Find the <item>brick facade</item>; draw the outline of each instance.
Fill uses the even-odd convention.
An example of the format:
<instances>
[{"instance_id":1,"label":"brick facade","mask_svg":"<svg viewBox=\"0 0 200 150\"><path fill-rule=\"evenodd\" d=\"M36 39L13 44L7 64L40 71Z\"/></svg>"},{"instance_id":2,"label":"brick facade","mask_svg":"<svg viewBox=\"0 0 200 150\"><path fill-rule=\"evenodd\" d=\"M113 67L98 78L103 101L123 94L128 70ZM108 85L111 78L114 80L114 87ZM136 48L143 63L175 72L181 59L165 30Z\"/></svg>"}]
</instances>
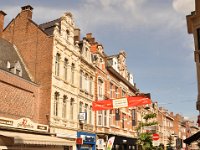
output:
<instances>
[{"instance_id":1,"label":"brick facade","mask_svg":"<svg viewBox=\"0 0 200 150\"><path fill-rule=\"evenodd\" d=\"M32 16L32 8L33 7L30 6L26 7L22 7L22 9L20 13L12 20L4 30L2 34L2 37L10 42L15 45L16 45L23 60L27 67L31 77L32 81L37 83L41 85L41 91L42 95L41 96L41 100L38 107L39 107L39 122L44 124L48 124L48 117L50 113L50 102L51 84L52 62L52 48L53 46L52 37L50 37L41 30L36 23L35 23L31 20Z\"/></svg>"},{"instance_id":2,"label":"brick facade","mask_svg":"<svg viewBox=\"0 0 200 150\"><path fill-rule=\"evenodd\" d=\"M33 83L23 79L22 78L5 71L1 70L0 71L0 95L1 99L0 104L0 116L3 117L15 119L19 119L24 117L28 117L29 118L33 121L35 122L39 122L39 97L40 89L39 91L39 86Z\"/></svg>"}]
</instances>

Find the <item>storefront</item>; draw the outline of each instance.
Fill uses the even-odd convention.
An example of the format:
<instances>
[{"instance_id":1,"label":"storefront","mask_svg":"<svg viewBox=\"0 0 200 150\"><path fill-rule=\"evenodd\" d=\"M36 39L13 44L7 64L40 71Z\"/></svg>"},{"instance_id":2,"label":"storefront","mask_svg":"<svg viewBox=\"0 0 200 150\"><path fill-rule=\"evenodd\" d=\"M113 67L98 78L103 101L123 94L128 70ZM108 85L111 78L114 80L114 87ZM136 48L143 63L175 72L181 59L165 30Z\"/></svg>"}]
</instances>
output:
<instances>
[{"instance_id":1,"label":"storefront","mask_svg":"<svg viewBox=\"0 0 200 150\"><path fill-rule=\"evenodd\" d=\"M16 132L5 130L0 130L0 149L7 149L26 150L26 149L33 150L62 150L66 149L67 150L72 150L73 142L71 141L55 137L48 135L42 135L30 133ZM68 149L65 148L69 147L68 148ZM71 149L70 148L71 146Z\"/></svg>"},{"instance_id":2,"label":"storefront","mask_svg":"<svg viewBox=\"0 0 200 150\"><path fill-rule=\"evenodd\" d=\"M109 134L108 136L108 140L110 137L115 137L114 142L112 148L112 150L137 150L136 141L138 140L135 138L133 138L122 136Z\"/></svg>"},{"instance_id":3,"label":"storefront","mask_svg":"<svg viewBox=\"0 0 200 150\"><path fill-rule=\"evenodd\" d=\"M46 125L34 123L34 122L27 118L23 118L16 120L13 119L0 117L0 150L8 149L17 150L75 150L76 144L75 146L75 141L71 141L69 140L56 137L56 135L50 134L48 132L48 126Z\"/></svg>"},{"instance_id":4,"label":"storefront","mask_svg":"<svg viewBox=\"0 0 200 150\"><path fill-rule=\"evenodd\" d=\"M95 150L96 144L96 134L84 132L77 132L77 139L78 137L81 141L82 139L82 142L77 143L77 150Z\"/></svg>"}]
</instances>

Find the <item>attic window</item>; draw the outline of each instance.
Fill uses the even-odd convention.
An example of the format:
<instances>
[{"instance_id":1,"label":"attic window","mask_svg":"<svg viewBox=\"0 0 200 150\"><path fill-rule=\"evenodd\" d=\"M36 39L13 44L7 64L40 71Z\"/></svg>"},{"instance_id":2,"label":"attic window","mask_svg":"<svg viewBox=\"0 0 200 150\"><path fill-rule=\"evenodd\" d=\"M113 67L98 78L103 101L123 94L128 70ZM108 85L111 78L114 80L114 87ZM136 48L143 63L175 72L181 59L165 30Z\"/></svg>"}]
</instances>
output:
<instances>
[{"instance_id":1,"label":"attic window","mask_svg":"<svg viewBox=\"0 0 200 150\"><path fill-rule=\"evenodd\" d=\"M19 61L12 63L11 64L8 60L7 62L7 68L10 69L8 70L14 74L19 75L17 76L22 76L22 69L20 64Z\"/></svg>"},{"instance_id":2,"label":"attic window","mask_svg":"<svg viewBox=\"0 0 200 150\"><path fill-rule=\"evenodd\" d=\"M67 29L66 31L67 35L70 35L70 31Z\"/></svg>"},{"instance_id":3,"label":"attic window","mask_svg":"<svg viewBox=\"0 0 200 150\"><path fill-rule=\"evenodd\" d=\"M68 41L70 34L70 32L67 28L66 33L66 38Z\"/></svg>"}]
</instances>

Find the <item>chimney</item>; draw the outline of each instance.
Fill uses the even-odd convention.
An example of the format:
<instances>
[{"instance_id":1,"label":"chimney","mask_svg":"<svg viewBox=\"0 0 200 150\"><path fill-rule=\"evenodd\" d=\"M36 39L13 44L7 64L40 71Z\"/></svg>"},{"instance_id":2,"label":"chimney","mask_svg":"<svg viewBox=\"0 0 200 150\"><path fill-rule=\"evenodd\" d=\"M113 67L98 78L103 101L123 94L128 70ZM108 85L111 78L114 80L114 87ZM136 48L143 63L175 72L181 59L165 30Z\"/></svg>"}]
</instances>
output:
<instances>
[{"instance_id":1,"label":"chimney","mask_svg":"<svg viewBox=\"0 0 200 150\"><path fill-rule=\"evenodd\" d=\"M87 33L86 36L87 41L88 40L90 44L94 44L95 43L95 39L96 38L92 37L92 33Z\"/></svg>"},{"instance_id":2,"label":"chimney","mask_svg":"<svg viewBox=\"0 0 200 150\"><path fill-rule=\"evenodd\" d=\"M195 0L195 10L198 15L200 12L200 0Z\"/></svg>"},{"instance_id":3,"label":"chimney","mask_svg":"<svg viewBox=\"0 0 200 150\"><path fill-rule=\"evenodd\" d=\"M6 14L6 13L0 10L0 37L1 37L4 27L4 18Z\"/></svg>"},{"instance_id":4,"label":"chimney","mask_svg":"<svg viewBox=\"0 0 200 150\"><path fill-rule=\"evenodd\" d=\"M80 41L80 30L81 29L77 28L74 30L74 42L79 41Z\"/></svg>"},{"instance_id":5,"label":"chimney","mask_svg":"<svg viewBox=\"0 0 200 150\"><path fill-rule=\"evenodd\" d=\"M33 7L29 5L28 5L21 7L21 14L23 14L27 16L25 17L32 19L32 13Z\"/></svg>"},{"instance_id":6,"label":"chimney","mask_svg":"<svg viewBox=\"0 0 200 150\"><path fill-rule=\"evenodd\" d=\"M87 33L86 36L87 39L91 39L92 37L92 33Z\"/></svg>"}]
</instances>

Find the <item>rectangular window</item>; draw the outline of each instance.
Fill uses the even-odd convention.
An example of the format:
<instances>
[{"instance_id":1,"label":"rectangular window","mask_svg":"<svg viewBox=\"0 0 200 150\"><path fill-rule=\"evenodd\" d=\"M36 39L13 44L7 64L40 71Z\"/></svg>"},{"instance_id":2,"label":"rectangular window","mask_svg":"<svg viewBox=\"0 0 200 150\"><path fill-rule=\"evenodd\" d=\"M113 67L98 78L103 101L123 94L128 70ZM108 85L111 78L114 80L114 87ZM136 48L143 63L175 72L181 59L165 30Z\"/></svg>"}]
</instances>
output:
<instances>
[{"instance_id":1,"label":"rectangular window","mask_svg":"<svg viewBox=\"0 0 200 150\"><path fill-rule=\"evenodd\" d=\"M66 58L64 61L64 78L67 82L67 80L68 76L67 78L68 74L68 60Z\"/></svg>"},{"instance_id":2,"label":"rectangular window","mask_svg":"<svg viewBox=\"0 0 200 150\"><path fill-rule=\"evenodd\" d=\"M88 104L85 104L85 108L86 118L86 122L87 124L87 120L88 110Z\"/></svg>"},{"instance_id":3,"label":"rectangular window","mask_svg":"<svg viewBox=\"0 0 200 150\"><path fill-rule=\"evenodd\" d=\"M102 115L102 111L97 111L98 117L97 124L100 126L102 126L102 118L103 120Z\"/></svg>"},{"instance_id":4,"label":"rectangular window","mask_svg":"<svg viewBox=\"0 0 200 150\"><path fill-rule=\"evenodd\" d=\"M132 111L132 126L136 126L136 110L134 108Z\"/></svg>"},{"instance_id":5,"label":"rectangular window","mask_svg":"<svg viewBox=\"0 0 200 150\"><path fill-rule=\"evenodd\" d=\"M107 117L107 112L108 111L104 110L104 126L107 127L108 126Z\"/></svg>"},{"instance_id":6,"label":"rectangular window","mask_svg":"<svg viewBox=\"0 0 200 150\"><path fill-rule=\"evenodd\" d=\"M122 97L126 97L126 93L123 89L122 92Z\"/></svg>"},{"instance_id":7,"label":"rectangular window","mask_svg":"<svg viewBox=\"0 0 200 150\"><path fill-rule=\"evenodd\" d=\"M80 89L83 89L83 72L81 70L80 75Z\"/></svg>"},{"instance_id":8,"label":"rectangular window","mask_svg":"<svg viewBox=\"0 0 200 150\"><path fill-rule=\"evenodd\" d=\"M113 98L113 85L114 84L110 83L110 98Z\"/></svg>"},{"instance_id":9,"label":"rectangular window","mask_svg":"<svg viewBox=\"0 0 200 150\"><path fill-rule=\"evenodd\" d=\"M67 96L63 96L63 103L62 116L65 120L66 119L67 109Z\"/></svg>"},{"instance_id":10,"label":"rectangular window","mask_svg":"<svg viewBox=\"0 0 200 150\"><path fill-rule=\"evenodd\" d=\"M56 55L55 66L55 75L58 76L59 76L60 66L60 54L57 53Z\"/></svg>"},{"instance_id":11,"label":"rectangular window","mask_svg":"<svg viewBox=\"0 0 200 150\"><path fill-rule=\"evenodd\" d=\"M75 73L75 66L76 65L72 64L71 69L71 82L74 86Z\"/></svg>"},{"instance_id":12,"label":"rectangular window","mask_svg":"<svg viewBox=\"0 0 200 150\"><path fill-rule=\"evenodd\" d=\"M89 124L92 125L92 107L90 107L89 112Z\"/></svg>"},{"instance_id":13,"label":"rectangular window","mask_svg":"<svg viewBox=\"0 0 200 150\"><path fill-rule=\"evenodd\" d=\"M92 78L90 78L89 89L89 93L92 94L92 80L93 82Z\"/></svg>"},{"instance_id":14,"label":"rectangular window","mask_svg":"<svg viewBox=\"0 0 200 150\"><path fill-rule=\"evenodd\" d=\"M125 126L125 115L126 114L122 113L122 127L124 130Z\"/></svg>"},{"instance_id":15,"label":"rectangular window","mask_svg":"<svg viewBox=\"0 0 200 150\"><path fill-rule=\"evenodd\" d=\"M82 112L83 103L81 101L79 104L79 112Z\"/></svg>"},{"instance_id":16,"label":"rectangular window","mask_svg":"<svg viewBox=\"0 0 200 150\"><path fill-rule=\"evenodd\" d=\"M117 99L119 94L118 91L118 87L115 87L115 96Z\"/></svg>"},{"instance_id":17,"label":"rectangular window","mask_svg":"<svg viewBox=\"0 0 200 150\"><path fill-rule=\"evenodd\" d=\"M197 33L198 45L198 50L200 50L200 28L197 29Z\"/></svg>"},{"instance_id":18,"label":"rectangular window","mask_svg":"<svg viewBox=\"0 0 200 150\"><path fill-rule=\"evenodd\" d=\"M58 111L59 97L59 93L57 92L55 92L54 97L54 116L58 116Z\"/></svg>"},{"instance_id":19,"label":"rectangular window","mask_svg":"<svg viewBox=\"0 0 200 150\"><path fill-rule=\"evenodd\" d=\"M99 100L103 100L103 81L99 79L98 82L98 98Z\"/></svg>"},{"instance_id":20,"label":"rectangular window","mask_svg":"<svg viewBox=\"0 0 200 150\"><path fill-rule=\"evenodd\" d=\"M110 125L114 125L114 119L113 114L114 116L113 111L114 110L110 110L110 117L109 118L110 122L109 120Z\"/></svg>"},{"instance_id":21,"label":"rectangular window","mask_svg":"<svg viewBox=\"0 0 200 150\"><path fill-rule=\"evenodd\" d=\"M74 99L71 99L70 104L70 120L73 120L74 110Z\"/></svg>"}]
</instances>

